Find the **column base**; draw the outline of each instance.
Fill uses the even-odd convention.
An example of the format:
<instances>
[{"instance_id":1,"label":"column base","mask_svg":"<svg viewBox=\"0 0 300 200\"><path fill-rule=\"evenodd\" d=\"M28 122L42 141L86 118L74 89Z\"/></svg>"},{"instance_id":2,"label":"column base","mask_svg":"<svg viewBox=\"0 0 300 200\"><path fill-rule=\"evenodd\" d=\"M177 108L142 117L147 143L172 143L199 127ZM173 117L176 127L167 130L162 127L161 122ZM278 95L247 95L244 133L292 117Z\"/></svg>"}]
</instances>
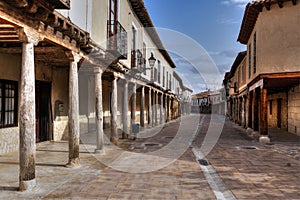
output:
<instances>
[{"instance_id":1,"label":"column base","mask_svg":"<svg viewBox=\"0 0 300 200\"><path fill-rule=\"evenodd\" d=\"M66 165L67 168L76 168L80 167L80 159L78 158L73 159L69 160L69 161Z\"/></svg>"},{"instance_id":2,"label":"column base","mask_svg":"<svg viewBox=\"0 0 300 200\"><path fill-rule=\"evenodd\" d=\"M123 132L122 135L122 139L128 139L129 135L127 133Z\"/></svg>"},{"instance_id":3,"label":"column base","mask_svg":"<svg viewBox=\"0 0 300 200\"><path fill-rule=\"evenodd\" d=\"M95 152L93 153L98 154L105 155L105 150L103 149L95 149Z\"/></svg>"},{"instance_id":4,"label":"column base","mask_svg":"<svg viewBox=\"0 0 300 200\"><path fill-rule=\"evenodd\" d=\"M247 128L246 131L247 135L252 135L253 131L253 129L251 128Z\"/></svg>"},{"instance_id":5,"label":"column base","mask_svg":"<svg viewBox=\"0 0 300 200\"><path fill-rule=\"evenodd\" d=\"M37 184L36 181L36 179L31 179L33 180L25 181L20 181L19 186L19 191L33 191Z\"/></svg>"},{"instance_id":6,"label":"column base","mask_svg":"<svg viewBox=\"0 0 300 200\"><path fill-rule=\"evenodd\" d=\"M259 132L258 131L254 131L251 133L251 137L252 136L255 138L259 138L261 136Z\"/></svg>"},{"instance_id":7,"label":"column base","mask_svg":"<svg viewBox=\"0 0 300 200\"><path fill-rule=\"evenodd\" d=\"M259 142L265 144L270 143L270 139L268 135L263 135L265 136L261 136L259 139Z\"/></svg>"},{"instance_id":8,"label":"column base","mask_svg":"<svg viewBox=\"0 0 300 200\"><path fill-rule=\"evenodd\" d=\"M110 140L111 143L115 145L118 145L118 138L114 137L111 137Z\"/></svg>"},{"instance_id":9,"label":"column base","mask_svg":"<svg viewBox=\"0 0 300 200\"><path fill-rule=\"evenodd\" d=\"M132 135L128 138L131 140L136 140L136 136Z\"/></svg>"}]
</instances>

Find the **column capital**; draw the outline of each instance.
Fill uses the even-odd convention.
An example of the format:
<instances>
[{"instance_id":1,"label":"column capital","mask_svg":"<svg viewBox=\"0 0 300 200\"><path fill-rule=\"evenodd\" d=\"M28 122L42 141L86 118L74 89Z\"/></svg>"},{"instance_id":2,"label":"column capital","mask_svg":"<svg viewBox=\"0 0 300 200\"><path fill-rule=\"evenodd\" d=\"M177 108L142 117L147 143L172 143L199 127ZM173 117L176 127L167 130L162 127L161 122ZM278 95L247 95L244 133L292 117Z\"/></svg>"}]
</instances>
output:
<instances>
[{"instance_id":1,"label":"column capital","mask_svg":"<svg viewBox=\"0 0 300 200\"><path fill-rule=\"evenodd\" d=\"M40 35L40 34L29 30L25 28L17 28L16 31L18 35L21 42L32 43L36 46L38 43L44 39L44 37Z\"/></svg>"},{"instance_id":2,"label":"column capital","mask_svg":"<svg viewBox=\"0 0 300 200\"><path fill-rule=\"evenodd\" d=\"M100 67L94 67L93 69L94 73L103 73L103 69Z\"/></svg>"},{"instance_id":3,"label":"column capital","mask_svg":"<svg viewBox=\"0 0 300 200\"><path fill-rule=\"evenodd\" d=\"M82 56L81 56L77 53L73 51L68 50L66 51L65 52L66 56L68 57L70 61L73 61L77 63L82 59Z\"/></svg>"}]
</instances>

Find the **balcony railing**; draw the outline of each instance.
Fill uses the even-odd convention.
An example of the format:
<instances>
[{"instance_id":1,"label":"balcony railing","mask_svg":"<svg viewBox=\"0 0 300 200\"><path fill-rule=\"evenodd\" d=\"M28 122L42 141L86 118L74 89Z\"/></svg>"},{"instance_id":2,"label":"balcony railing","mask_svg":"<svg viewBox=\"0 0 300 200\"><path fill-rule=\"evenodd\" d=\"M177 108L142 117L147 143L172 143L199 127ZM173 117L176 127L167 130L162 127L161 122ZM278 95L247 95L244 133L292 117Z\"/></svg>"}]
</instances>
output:
<instances>
[{"instance_id":1,"label":"balcony railing","mask_svg":"<svg viewBox=\"0 0 300 200\"><path fill-rule=\"evenodd\" d=\"M120 59L127 59L127 33L126 31L118 21L108 20L107 26L108 36L107 47L107 51L111 53L115 56L116 56Z\"/></svg>"},{"instance_id":2,"label":"balcony railing","mask_svg":"<svg viewBox=\"0 0 300 200\"><path fill-rule=\"evenodd\" d=\"M49 0L51 1L46 1L49 3L53 5L55 9L70 9L70 0Z\"/></svg>"}]
</instances>

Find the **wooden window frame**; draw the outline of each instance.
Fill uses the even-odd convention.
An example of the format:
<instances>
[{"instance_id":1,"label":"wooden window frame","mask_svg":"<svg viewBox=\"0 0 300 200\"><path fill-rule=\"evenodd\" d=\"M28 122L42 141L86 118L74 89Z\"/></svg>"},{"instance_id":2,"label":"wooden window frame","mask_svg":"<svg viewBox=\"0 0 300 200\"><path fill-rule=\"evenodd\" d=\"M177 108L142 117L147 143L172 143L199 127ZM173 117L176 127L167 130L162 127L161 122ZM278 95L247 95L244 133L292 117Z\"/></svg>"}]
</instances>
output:
<instances>
[{"instance_id":1,"label":"wooden window frame","mask_svg":"<svg viewBox=\"0 0 300 200\"><path fill-rule=\"evenodd\" d=\"M255 74L257 69L256 70L257 59L256 61L257 46L257 35L255 31L253 38L253 74Z\"/></svg>"},{"instance_id":2,"label":"wooden window frame","mask_svg":"<svg viewBox=\"0 0 300 200\"><path fill-rule=\"evenodd\" d=\"M0 88L1 92L0 101L1 110L0 115L1 115L0 120L0 129L2 128L17 127L18 125L18 82L16 81L6 80L0 79ZM9 124L6 124L6 117L5 113L8 112L13 112L14 116L13 117L13 122ZM14 106L9 110L6 109L7 99L11 99L12 97L14 100ZM11 91L14 91L14 95L13 96L9 96L12 94L6 94L6 89L11 89ZM10 87L12 88L7 88L7 86Z\"/></svg>"}]
</instances>

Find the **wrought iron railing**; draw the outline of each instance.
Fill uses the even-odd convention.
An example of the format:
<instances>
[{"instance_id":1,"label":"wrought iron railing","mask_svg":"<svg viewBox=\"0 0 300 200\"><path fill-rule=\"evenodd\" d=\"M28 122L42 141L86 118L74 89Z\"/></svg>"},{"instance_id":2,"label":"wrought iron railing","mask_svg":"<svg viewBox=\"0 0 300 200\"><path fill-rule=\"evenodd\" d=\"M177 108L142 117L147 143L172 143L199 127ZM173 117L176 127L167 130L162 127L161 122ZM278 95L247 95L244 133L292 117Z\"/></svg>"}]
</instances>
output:
<instances>
[{"instance_id":1,"label":"wrought iron railing","mask_svg":"<svg viewBox=\"0 0 300 200\"><path fill-rule=\"evenodd\" d=\"M120 59L127 59L127 33L126 31L119 22L120 21L108 20L107 27L108 35L107 50L116 56Z\"/></svg>"}]
</instances>

